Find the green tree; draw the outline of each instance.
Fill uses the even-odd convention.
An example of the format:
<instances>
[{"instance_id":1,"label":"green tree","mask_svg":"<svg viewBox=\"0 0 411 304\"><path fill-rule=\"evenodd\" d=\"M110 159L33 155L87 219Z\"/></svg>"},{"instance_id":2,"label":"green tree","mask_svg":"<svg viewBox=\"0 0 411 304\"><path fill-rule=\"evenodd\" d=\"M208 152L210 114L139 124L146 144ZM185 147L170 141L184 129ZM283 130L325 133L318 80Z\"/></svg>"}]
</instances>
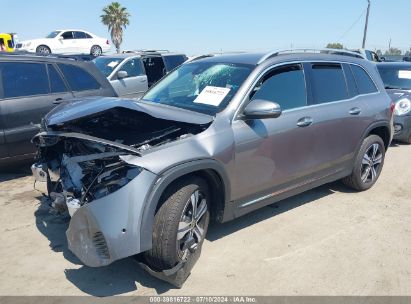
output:
<instances>
[{"instance_id":1,"label":"green tree","mask_svg":"<svg viewBox=\"0 0 411 304\"><path fill-rule=\"evenodd\" d=\"M122 7L120 3L116 2L113 2L107 6L103 8L103 13L100 17L103 24L107 26L109 31L110 31L111 39L116 49L117 53L120 53L120 46L122 42L123 38L123 31L129 23L129 19L130 15L125 7Z\"/></svg>"},{"instance_id":2,"label":"green tree","mask_svg":"<svg viewBox=\"0 0 411 304\"><path fill-rule=\"evenodd\" d=\"M384 53L386 54L384 55L401 55L402 53L402 51L401 50L397 48L392 47Z\"/></svg>"},{"instance_id":3,"label":"green tree","mask_svg":"<svg viewBox=\"0 0 411 304\"><path fill-rule=\"evenodd\" d=\"M377 51L376 49L376 53L379 57L383 56L383 54L381 50L379 48Z\"/></svg>"},{"instance_id":4,"label":"green tree","mask_svg":"<svg viewBox=\"0 0 411 304\"><path fill-rule=\"evenodd\" d=\"M411 47L410 50L406 51L405 56L411 56Z\"/></svg>"},{"instance_id":5,"label":"green tree","mask_svg":"<svg viewBox=\"0 0 411 304\"><path fill-rule=\"evenodd\" d=\"M326 47L326 48L337 49L342 49L344 48L342 44L340 43L328 43Z\"/></svg>"}]
</instances>

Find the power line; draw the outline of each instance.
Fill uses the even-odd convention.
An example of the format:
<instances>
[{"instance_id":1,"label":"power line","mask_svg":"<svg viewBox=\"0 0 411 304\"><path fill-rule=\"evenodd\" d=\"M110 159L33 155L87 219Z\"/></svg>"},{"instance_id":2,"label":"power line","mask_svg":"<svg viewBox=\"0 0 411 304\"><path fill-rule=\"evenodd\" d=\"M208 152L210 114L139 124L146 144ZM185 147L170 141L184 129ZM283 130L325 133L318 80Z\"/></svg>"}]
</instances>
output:
<instances>
[{"instance_id":1,"label":"power line","mask_svg":"<svg viewBox=\"0 0 411 304\"><path fill-rule=\"evenodd\" d=\"M364 9L360 16L358 18L349 28L346 32L345 31L343 35L341 35L341 37L337 40L339 41L347 35L345 34L348 34L352 29L361 19L367 11L367 9Z\"/></svg>"}]
</instances>

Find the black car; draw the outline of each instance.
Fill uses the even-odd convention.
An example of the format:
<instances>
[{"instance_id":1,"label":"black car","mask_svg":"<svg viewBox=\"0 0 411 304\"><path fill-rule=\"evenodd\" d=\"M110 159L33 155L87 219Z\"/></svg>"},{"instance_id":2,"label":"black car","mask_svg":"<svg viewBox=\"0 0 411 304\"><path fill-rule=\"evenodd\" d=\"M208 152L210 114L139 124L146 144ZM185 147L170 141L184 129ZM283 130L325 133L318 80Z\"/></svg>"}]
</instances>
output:
<instances>
[{"instance_id":1,"label":"black car","mask_svg":"<svg viewBox=\"0 0 411 304\"><path fill-rule=\"evenodd\" d=\"M411 63L403 62L396 62L394 63L379 63L377 66L386 89L392 100L395 104L394 117L394 128L395 130L394 139L411 144Z\"/></svg>"},{"instance_id":2,"label":"black car","mask_svg":"<svg viewBox=\"0 0 411 304\"><path fill-rule=\"evenodd\" d=\"M112 97L117 96L110 84L93 63L78 60L48 56L41 56L26 54L11 55L3 53L0 57L0 164L7 164L19 160L34 158L35 147L31 142L32 137L39 132L42 117L58 104L74 98L93 96L105 96Z\"/></svg>"}]
</instances>

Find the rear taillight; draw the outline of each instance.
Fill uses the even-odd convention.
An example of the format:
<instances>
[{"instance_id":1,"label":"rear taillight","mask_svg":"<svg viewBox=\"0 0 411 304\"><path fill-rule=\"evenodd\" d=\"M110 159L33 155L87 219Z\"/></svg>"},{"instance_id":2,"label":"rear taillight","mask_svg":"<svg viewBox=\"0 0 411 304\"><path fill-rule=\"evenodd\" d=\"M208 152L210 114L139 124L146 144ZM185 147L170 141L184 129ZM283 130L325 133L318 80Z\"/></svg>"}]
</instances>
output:
<instances>
[{"instance_id":1,"label":"rear taillight","mask_svg":"<svg viewBox=\"0 0 411 304\"><path fill-rule=\"evenodd\" d=\"M391 114L393 114L395 109L395 103L393 102L391 102L390 107Z\"/></svg>"},{"instance_id":2,"label":"rear taillight","mask_svg":"<svg viewBox=\"0 0 411 304\"><path fill-rule=\"evenodd\" d=\"M110 44L109 40L106 40L106 44L109 45Z\"/></svg>"}]
</instances>

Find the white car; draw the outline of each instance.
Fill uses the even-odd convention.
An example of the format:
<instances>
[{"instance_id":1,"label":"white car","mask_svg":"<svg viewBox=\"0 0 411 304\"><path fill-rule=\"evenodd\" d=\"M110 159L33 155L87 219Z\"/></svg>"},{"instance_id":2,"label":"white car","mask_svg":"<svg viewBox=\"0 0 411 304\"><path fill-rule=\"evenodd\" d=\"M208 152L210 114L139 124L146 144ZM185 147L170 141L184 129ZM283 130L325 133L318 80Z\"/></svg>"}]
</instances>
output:
<instances>
[{"instance_id":1,"label":"white car","mask_svg":"<svg viewBox=\"0 0 411 304\"><path fill-rule=\"evenodd\" d=\"M110 42L105 38L101 38L89 32L81 30L57 30L52 32L45 38L36 39L23 41L17 44L15 49L39 53L48 54L52 53L57 54L89 54L94 56L98 56L110 50Z\"/></svg>"}]
</instances>

